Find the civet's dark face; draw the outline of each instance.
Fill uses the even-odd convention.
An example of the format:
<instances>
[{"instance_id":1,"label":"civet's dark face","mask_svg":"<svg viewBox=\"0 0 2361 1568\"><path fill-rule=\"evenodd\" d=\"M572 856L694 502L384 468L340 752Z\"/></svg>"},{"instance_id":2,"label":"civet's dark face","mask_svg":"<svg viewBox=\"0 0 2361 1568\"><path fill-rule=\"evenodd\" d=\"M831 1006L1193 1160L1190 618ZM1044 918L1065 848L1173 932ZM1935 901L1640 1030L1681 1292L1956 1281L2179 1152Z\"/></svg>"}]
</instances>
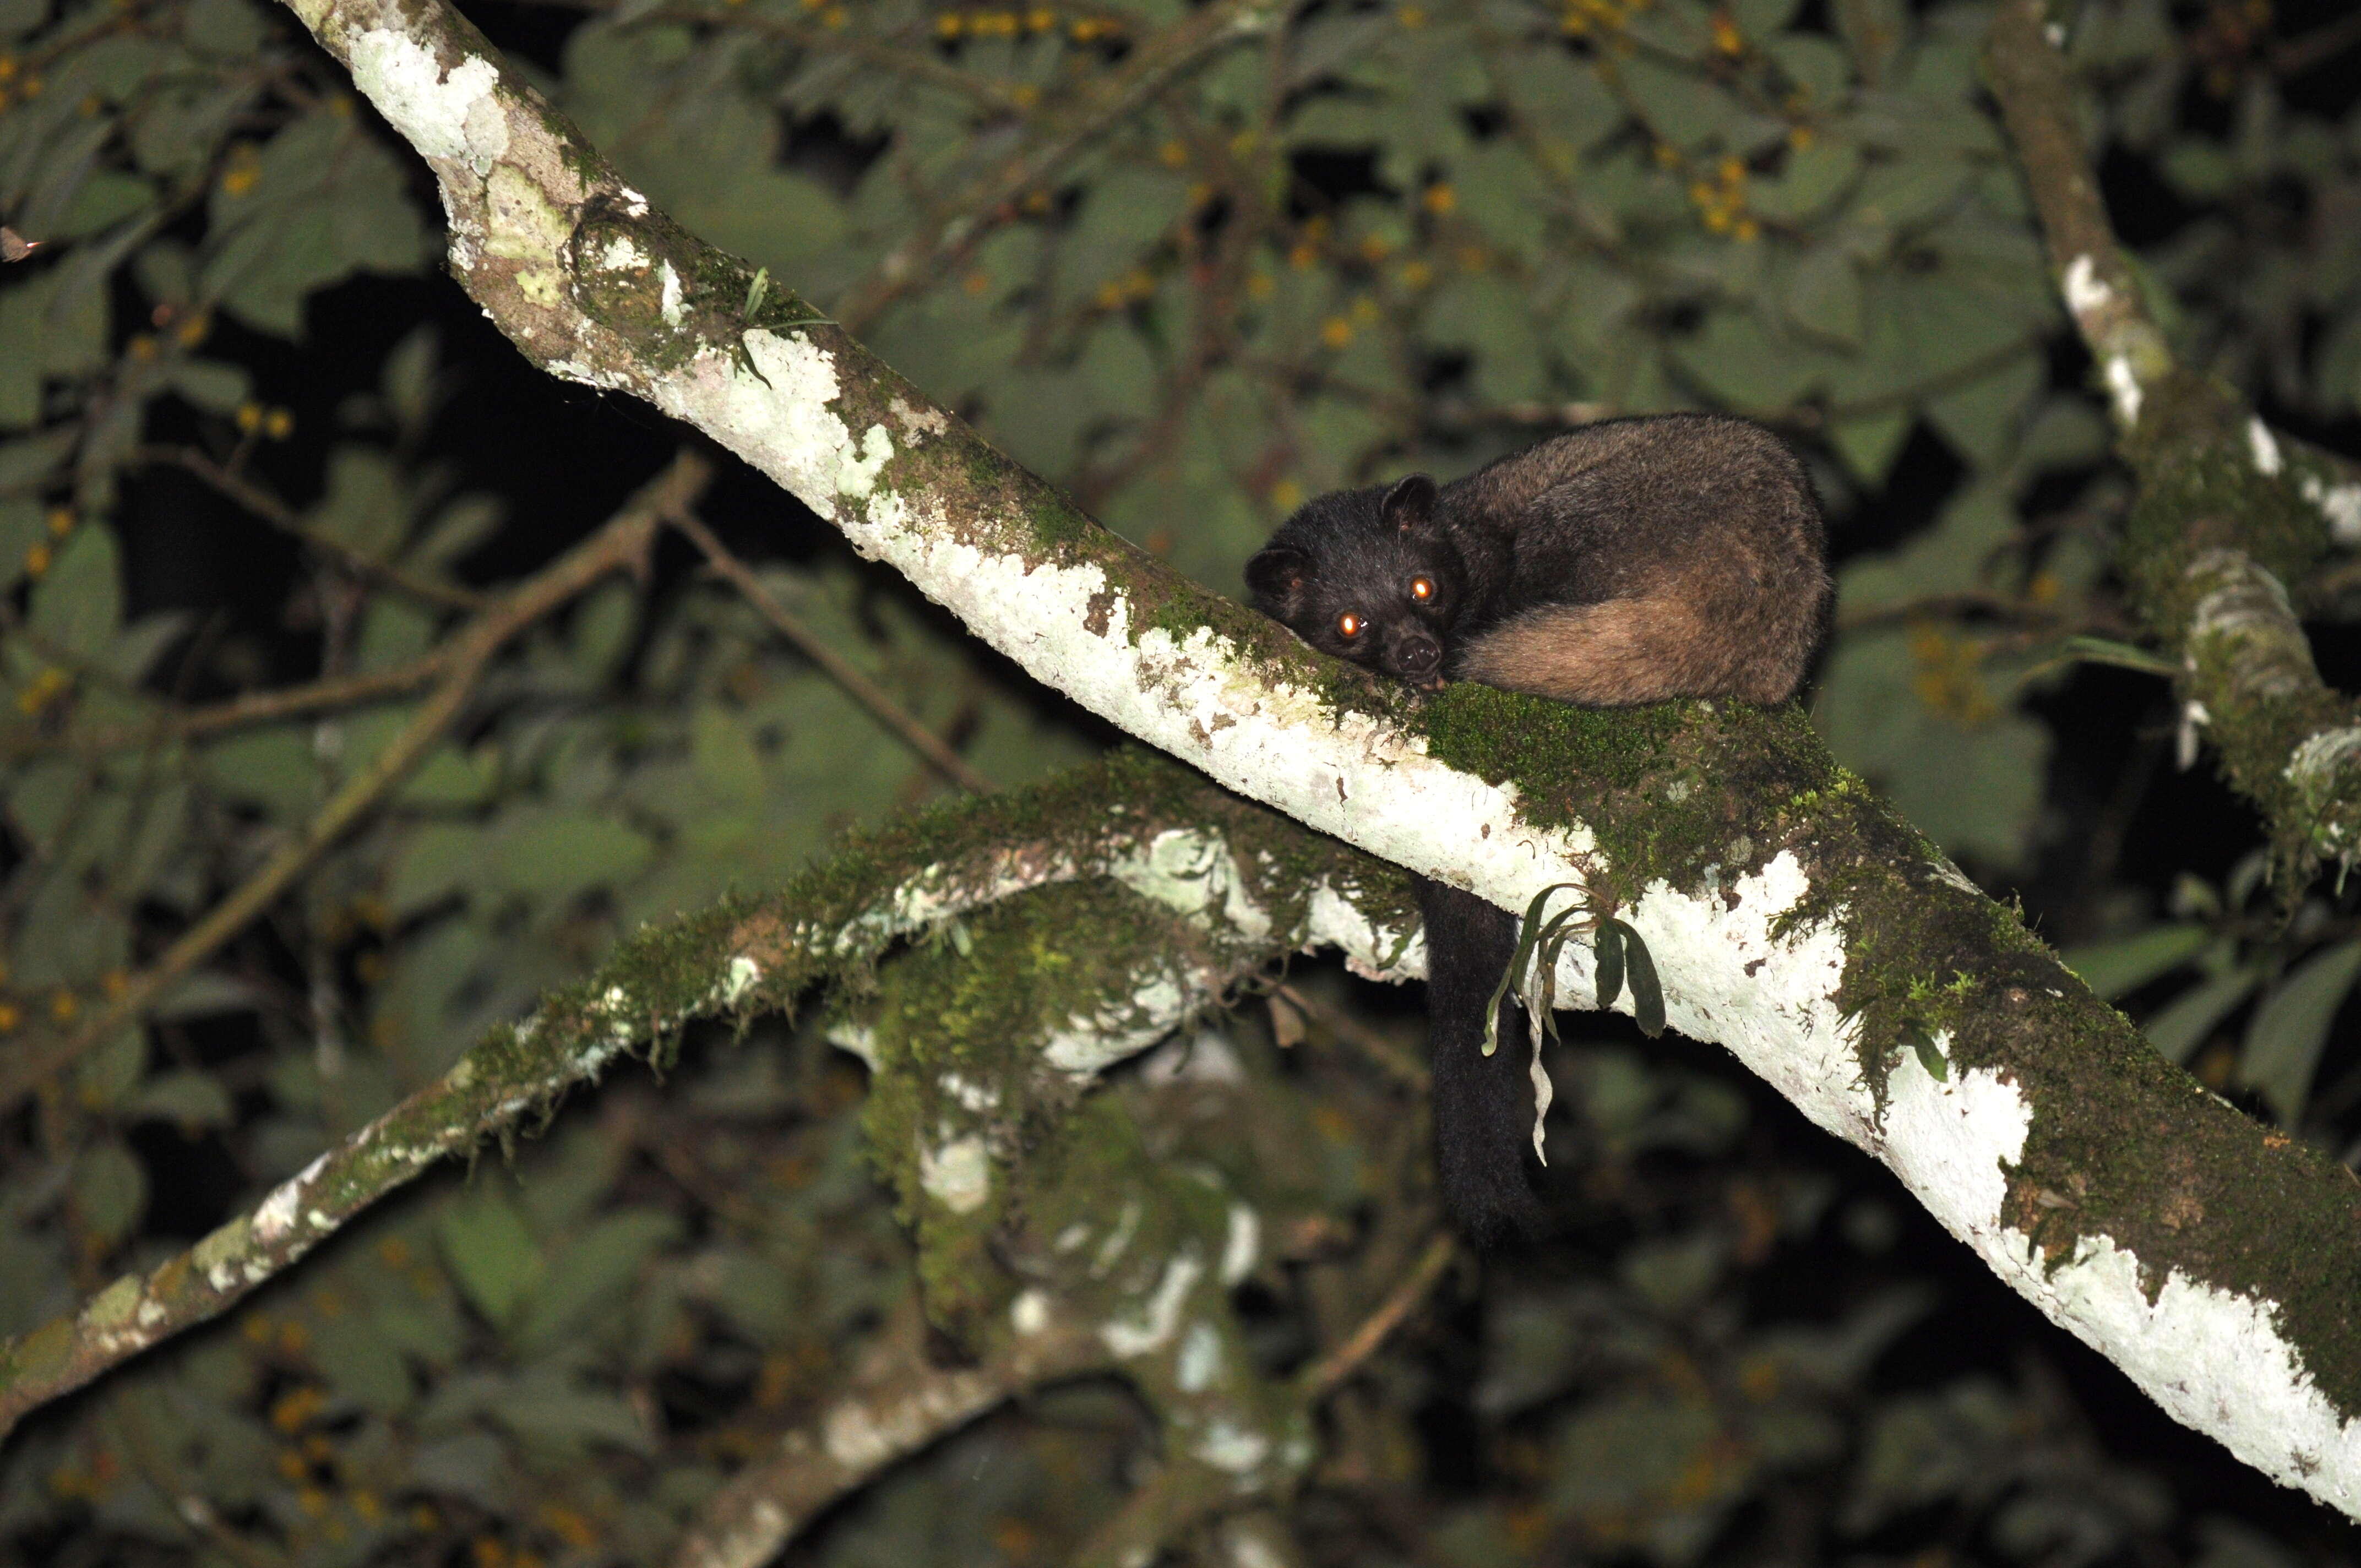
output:
<instances>
[{"instance_id":1,"label":"civet's dark face","mask_svg":"<svg viewBox=\"0 0 2361 1568\"><path fill-rule=\"evenodd\" d=\"M1465 573L1461 556L1435 516L1435 486L1422 474L1387 488L1339 492L1311 500L1284 524L1246 567L1254 607L1286 625L1315 648L1417 685L1439 685L1446 663L1452 629L1465 599Z\"/></svg>"}]
</instances>

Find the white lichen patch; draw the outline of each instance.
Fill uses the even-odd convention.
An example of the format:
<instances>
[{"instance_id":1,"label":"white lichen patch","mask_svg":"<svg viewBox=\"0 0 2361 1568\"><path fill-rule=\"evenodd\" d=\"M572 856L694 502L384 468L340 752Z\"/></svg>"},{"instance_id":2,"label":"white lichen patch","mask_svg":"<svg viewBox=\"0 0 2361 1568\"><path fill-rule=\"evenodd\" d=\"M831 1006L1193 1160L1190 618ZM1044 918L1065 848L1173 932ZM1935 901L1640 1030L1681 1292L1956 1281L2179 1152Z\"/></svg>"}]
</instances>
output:
<instances>
[{"instance_id":1,"label":"white lichen patch","mask_svg":"<svg viewBox=\"0 0 2361 1568\"><path fill-rule=\"evenodd\" d=\"M2324 796L2334 792L2337 776L2349 769L2361 755L2361 727L2346 726L2318 732L2309 737L2295 749L2283 773L2287 779L2314 797Z\"/></svg>"},{"instance_id":2,"label":"white lichen patch","mask_svg":"<svg viewBox=\"0 0 2361 1568\"><path fill-rule=\"evenodd\" d=\"M1180 914L1200 928L1210 928L1217 916L1240 937L1258 942L1269 938L1270 917L1248 894L1238 865L1224 838L1191 829L1170 829L1157 835L1139 853L1111 861L1106 874L1132 891Z\"/></svg>"},{"instance_id":3,"label":"white lichen patch","mask_svg":"<svg viewBox=\"0 0 2361 1568\"><path fill-rule=\"evenodd\" d=\"M1200 1321L1191 1325L1184 1336L1174 1364L1175 1386L1185 1394L1198 1394L1209 1387L1221 1368L1223 1360L1220 1335L1211 1323Z\"/></svg>"},{"instance_id":4,"label":"white lichen patch","mask_svg":"<svg viewBox=\"0 0 2361 1568\"><path fill-rule=\"evenodd\" d=\"M1224 1246L1219 1278L1225 1288L1235 1287L1250 1274L1260 1254L1260 1218L1255 1209L1242 1202L1232 1202L1227 1211Z\"/></svg>"},{"instance_id":5,"label":"white lichen patch","mask_svg":"<svg viewBox=\"0 0 2361 1568\"><path fill-rule=\"evenodd\" d=\"M2361 1420L2345 1420L2318 1387L2299 1350L2279 1333L2277 1303L2216 1288L2172 1269L2151 1302L2137 1257L2107 1237L2083 1236L2067 1262L2051 1268L2041 1249L2015 1229L2003 1229L1978 1249L1993 1268L2059 1325L2103 1353L2176 1419L2221 1441L2235 1456L2287 1486L2299 1488L2349 1515L2361 1515Z\"/></svg>"},{"instance_id":6,"label":"white lichen patch","mask_svg":"<svg viewBox=\"0 0 2361 1568\"><path fill-rule=\"evenodd\" d=\"M874 1027L847 1021L832 1025L826 1030L825 1037L829 1043L857 1057L874 1073L880 1069Z\"/></svg>"},{"instance_id":7,"label":"white lichen patch","mask_svg":"<svg viewBox=\"0 0 2361 1568\"><path fill-rule=\"evenodd\" d=\"M1914 1052L1903 1051L1892 1058L1886 1079L1886 1103L1877 1151L1938 1219L1957 1235L1981 1247L1998 1228L2011 1168L2020 1160L2033 1110L2015 1085L1986 1068L1950 1071L1938 1080ZM1949 1032L1936 1035L1937 1051L1948 1053Z\"/></svg>"},{"instance_id":8,"label":"white lichen patch","mask_svg":"<svg viewBox=\"0 0 2361 1568\"><path fill-rule=\"evenodd\" d=\"M1263 1433L1224 1417L1209 1421L1204 1431L1190 1448L1194 1457L1212 1468L1232 1475L1244 1475L1259 1467L1271 1453L1271 1440Z\"/></svg>"},{"instance_id":9,"label":"white lichen patch","mask_svg":"<svg viewBox=\"0 0 2361 1568\"><path fill-rule=\"evenodd\" d=\"M1651 884L1623 916L1647 945L1662 977L1669 1024L1697 1038L1719 1041L1822 1127L1862 1146L1874 1146L1874 1102L1860 1075L1855 1025L1845 1019L1835 1000L1846 962L1840 913L1774 936L1773 927L1810 891L1805 871L1794 853L1784 851L1757 872L1730 879L1723 893L1679 894L1661 881ZM1594 958L1587 943L1569 943L1559 967L1560 996L1595 996ZM1619 1007L1631 1006L1628 989Z\"/></svg>"},{"instance_id":10,"label":"white lichen patch","mask_svg":"<svg viewBox=\"0 0 2361 1568\"><path fill-rule=\"evenodd\" d=\"M2304 499L2322 511L2329 523L2334 543L2346 548L2361 547L2361 483L2329 484L2315 475L2305 475L2298 489Z\"/></svg>"},{"instance_id":11,"label":"white lichen patch","mask_svg":"<svg viewBox=\"0 0 2361 1568\"><path fill-rule=\"evenodd\" d=\"M922 1146L917 1150L921 1188L954 1214L964 1215L981 1209L990 1198L992 1177L988 1147L981 1136L971 1133L932 1148Z\"/></svg>"},{"instance_id":12,"label":"white lichen patch","mask_svg":"<svg viewBox=\"0 0 2361 1568\"><path fill-rule=\"evenodd\" d=\"M971 1113L983 1114L997 1109L1001 1100L1000 1090L992 1083L974 1080L955 1070L941 1074L937 1083L946 1095Z\"/></svg>"},{"instance_id":13,"label":"white lichen patch","mask_svg":"<svg viewBox=\"0 0 2361 1568\"><path fill-rule=\"evenodd\" d=\"M949 432L950 421L940 410L930 408L914 409L903 399L896 397L888 401L888 410L902 426L905 439L914 444L929 437L939 437Z\"/></svg>"},{"instance_id":14,"label":"white lichen patch","mask_svg":"<svg viewBox=\"0 0 2361 1568\"><path fill-rule=\"evenodd\" d=\"M868 429L857 454L849 449L840 461L836 478L836 488L840 495L856 498L867 497L872 493L879 474L895 452L889 433L882 424L873 424Z\"/></svg>"},{"instance_id":15,"label":"white lichen patch","mask_svg":"<svg viewBox=\"0 0 2361 1568\"><path fill-rule=\"evenodd\" d=\"M2127 428L2136 425L2144 400L2144 392L2128 356L2118 354L2107 356L2104 367L2104 378L2114 401L2118 419Z\"/></svg>"},{"instance_id":16,"label":"white lichen patch","mask_svg":"<svg viewBox=\"0 0 2361 1568\"><path fill-rule=\"evenodd\" d=\"M1101 1325L1100 1337L1115 1356L1127 1359L1154 1354L1171 1343L1178 1327L1182 1305L1202 1274L1204 1266L1194 1247L1185 1245L1168 1260L1155 1290L1132 1310Z\"/></svg>"},{"instance_id":17,"label":"white lichen patch","mask_svg":"<svg viewBox=\"0 0 2361 1568\"><path fill-rule=\"evenodd\" d=\"M262 1245L270 1245L283 1238L297 1218L306 1189L318 1178L329 1157L324 1153L315 1158L296 1176L276 1187L253 1213L252 1234Z\"/></svg>"},{"instance_id":18,"label":"white lichen patch","mask_svg":"<svg viewBox=\"0 0 2361 1568\"><path fill-rule=\"evenodd\" d=\"M2070 1258L2054 1266L2038 1246L2003 1219L2010 1170L2021 1157L2034 1113L2016 1085L1981 1068L1938 1080L1908 1052L1891 1068L1880 1154L1934 1215L2050 1319L2103 1353L2178 1420L2216 1437L2242 1460L2351 1514L2361 1510L2361 1420L2345 1420L2319 1390L2298 1352L2279 1332L2276 1304L2225 1291L2171 1270L2151 1301L2136 1256L2105 1235L2082 1235Z\"/></svg>"},{"instance_id":19,"label":"white lichen patch","mask_svg":"<svg viewBox=\"0 0 2361 1568\"><path fill-rule=\"evenodd\" d=\"M1085 1017L1074 1018L1049 1035L1042 1046L1043 1059L1054 1069L1079 1078L1091 1077L1158 1042L1173 1030L1192 1009L1209 1000L1213 991L1210 984L1183 985L1180 978L1166 970L1147 976L1123 1003L1105 1006Z\"/></svg>"},{"instance_id":20,"label":"white lichen patch","mask_svg":"<svg viewBox=\"0 0 2361 1568\"><path fill-rule=\"evenodd\" d=\"M717 1000L723 1007L734 1007L762 979L763 971L759 963L747 955L734 955L729 961L724 979L717 991Z\"/></svg>"},{"instance_id":21,"label":"white lichen patch","mask_svg":"<svg viewBox=\"0 0 2361 1568\"><path fill-rule=\"evenodd\" d=\"M2257 471L2267 477L2276 477L2282 471L2283 458L2275 436L2259 417L2250 417L2246 430L2251 458Z\"/></svg>"},{"instance_id":22,"label":"white lichen patch","mask_svg":"<svg viewBox=\"0 0 2361 1568\"><path fill-rule=\"evenodd\" d=\"M543 308L555 307L564 297L564 281L557 261L572 228L571 215L562 209L525 173L505 163L495 168L485 184L485 229L480 244L481 256L517 263L514 283L525 298ZM454 254L471 266L462 236L454 230Z\"/></svg>"},{"instance_id":23,"label":"white lichen patch","mask_svg":"<svg viewBox=\"0 0 2361 1568\"><path fill-rule=\"evenodd\" d=\"M2098 276L2094 262L2088 254L2074 257L2064 271L2063 292L2068 306L2079 320L2088 322L2103 313L2114 299L2114 291Z\"/></svg>"},{"instance_id":24,"label":"white lichen patch","mask_svg":"<svg viewBox=\"0 0 2361 1568\"><path fill-rule=\"evenodd\" d=\"M660 293L659 305L661 317L667 326L678 328L685 318L683 285L676 270L667 260L662 266L659 272Z\"/></svg>"},{"instance_id":25,"label":"white lichen patch","mask_svg":"<svg viewBox=\"0 0 2361 1568\"><path fill-rule=\"evenodd\" d=\"M351 72L355 82L399 133L426 158L465 160L480 179L509 151L508 126L497 93L500 73L491 61L472 54L445 74L432 50L395 29L375 28L353 34L348 42Z\"/></svg>"},{"instance_id":26,"label":"white lichen patch","mask_svg":"<svg viewBox=\"0 0 2361 1568\"><path fill-rule=\"evenodd\" d=\"M1104 1278L1111 1272L1127 1249L1137 1232L1144 1212L1143 1205L1137 1200L1127 1200L1120 1210L1117 1221L1093 1257L1090 1274L1095 1278ZM1088 1240L1088 1228L1076 1223L1061 1232L1057 1243L1058 1250L1064 1252Z\"/></svg>"},{"instance_id":27,"label":"white lichen patch","mask_svg":"<svg viewBox=\"0 0 2361 1568\"><path fill-rule=\"evenodd\" d=\"M1307 902L1306 951L1327 945L1341 948L1349 970L1364 978L1389 981L1425 976L1426 950L1422 930L1405 931L1378 925L1352 900L1323 882L1312 888Z\"/></svg>"},{"instance_id":28,"label":"white lichen patch","mask_svg":"<svg viewBox=\"0 0 2361 1568\"><path fill-rule=\"evenodd\" d=\"M1012 1303L1010 1309L1010 1320L1013 1332L1023 1337L1033 1337L1044 1332L1049 1325L1051 1315L1050 1300L1047 1293L1037 1288L1022 1291Z\"/></svg>"},{"instance_id":29,"label":"white lichen patch","mask_svg":"<svg viewBox=\"0 0 2361 1568\"><path fill-rule=\"evenodd\" d=\"M616 236L591 258L593 265L602 270L612 272L633 272L650 267L653 258L629 236Z\"/></svg>"},{"instance_id":30,"label":"white lichen patch","mask_svg":"<svg viewBox=\"0 0 2361 1568\"><path fill-rule=\"evenodd\" d=\"M831 1462L856 1472L865 1472L918 1445L990 1401L994 1392L985 1380L972 1373L948 1373L928 1378L908 1396L878 1408L858 1399L845 1401L830 1409L822 1420L822 1446Z\"/></svg>"}]
</instances>

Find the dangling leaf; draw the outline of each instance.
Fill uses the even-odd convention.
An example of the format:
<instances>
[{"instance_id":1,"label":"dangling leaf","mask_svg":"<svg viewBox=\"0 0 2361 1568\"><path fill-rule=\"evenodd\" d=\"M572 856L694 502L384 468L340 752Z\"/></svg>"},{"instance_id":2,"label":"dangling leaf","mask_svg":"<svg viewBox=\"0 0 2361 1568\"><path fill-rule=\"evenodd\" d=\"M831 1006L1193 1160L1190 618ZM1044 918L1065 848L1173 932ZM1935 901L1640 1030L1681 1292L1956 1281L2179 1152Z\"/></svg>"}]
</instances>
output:
<instances>
[{"instance_id":1,"label":"dangling leaf","mask_svg":"<svg viewBox=\"0 0 2361 1568\"><path fill-rule=\"evenodd\" d=\"M1905 1033L1905 1042L1914 1052L1923 1069L1938 1081L1948 1081L1949 1064L1937 1044L1925 1030L1914 1027Z\"/></svg>"},{"instance_id":2,"label":"dangling leaf","mask_svg":"<svg viewBox=\"0 0 2361 1568\"><path fill-rule=\"evenodd\" d=\"M1611 1008L1620 996L1623 988L1625 963L1622 933L1624 927L1620 921L1610 919L1600 923L1594 937L1596 961L1598 1006L1600 1011Z\"/></svg>"},{"instance_id":3,"label":"dangling leaf","mask_svg":"<svg viewBox=\"0 0 2361 1568\"><path fill-rule=\"evenodd\" d=\"M1520 938L1516 951L1488 1004L1483 1055L1488 1058L1497 1052L1499 1009L1512 987L1517 986L1531 961L1541 935L1541 918L1549 896L1560 891L1580 891L1579 884L1570 882L1548 885L1534 895L1520 925Z\"/></svg>"},{"instance_id":4,"label":"dangling leaf","mask_svg":"<svg viewBox=\"0 0 2361 1568\"><path fill-rule=\"evenodd\" d=\"M1536 1040L1558 1037L1554 1021L1556 970L1565 944L1574 933L1573 927L1587 918L1588 912L1586 905L1578 904L1554 916L1538 937L1534 959L1534 971L1525 992L1529 1017Z\"/></svg>"},{"instance_id":5,"label":"dangling leaf","mask_svg":"<svg viewBox=\"0 0 2361 1568\"><path fill-rule=\"evenodd\" d=\"M1634 1004L1634 1015L1642 1033L1652 1039L1661 1036L1665 1027L1665 1011L1659 980L1649 950L1640 935L1629 925L1619 920L1612 923L1620 928Z\"/></svg>"}]
</instances>

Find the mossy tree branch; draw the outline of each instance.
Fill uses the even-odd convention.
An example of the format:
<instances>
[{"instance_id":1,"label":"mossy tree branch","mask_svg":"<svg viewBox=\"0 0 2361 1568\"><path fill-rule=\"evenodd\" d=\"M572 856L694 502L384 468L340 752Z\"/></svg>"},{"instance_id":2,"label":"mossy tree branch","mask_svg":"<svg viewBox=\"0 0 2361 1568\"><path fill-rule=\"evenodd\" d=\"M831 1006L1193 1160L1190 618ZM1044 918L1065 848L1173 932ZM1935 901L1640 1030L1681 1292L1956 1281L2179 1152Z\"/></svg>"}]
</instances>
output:
<instances>
[{"instance_id":1,"label":"mossy tree branch","mask_svg":"<svg viewBox=\"0 0 2361 1568\"><path fill-rule=\"evenodd\" d=\"M71 1313L0 1346L0 1438L28 1411L228 1308L441 1158L516 1126L624 1054L663 1048L691 1020L777 1012L825 982L865 971L896 943L1017 894L1101 877L1134 890L1194 948L1213 939L1226 961L1161 997L1165 1031L1187 1014L1215 1004L1227 982L1304 943L1341 945L1373 974L1419 959L1407 886L1397 872L1239 801L1157 758L1126 752L1027 790L956 801L858 840L774 894L642 929L583 982L547 995L523 1025L493 1030L444 1077L347 1137L244 1214L146 1276L126 1276Z\"/></svg>"},{"instance_id":2,"label":"mossy tree branch","mask_svg":"<svg viewBox=\"0 0 2361 1568\"><path fill-rule=\"evenodd\" d=\"M1987 46L1988 73L2040 220L2061 292L2107 387L2122 452L2140 487L2120 555L2133 606L2147 630L2182 666L2177 684L2187 733L2204 728L2226 780L2264 812L2281 868L2292 882L2326 861L2345 869L2361 860L2361 705L2323 684L2284 585L2305 582L2340 533L2361 539L2361 487L2345 482L2332 466L2277 436L2220 382L2177 364L2115 237L2076 126L2062 32L2042 0L2002 0Z\"/></svg>"},{"instance_id":3,"label":"mossy tree branch","mask_svg":"<svg viewBox=\"0 0 2361 1568\"><path fill-rule=\"evenodd\" d=\"M1267 620L1185 581L1101 530L785 290L748 317L752 269L686 235L620 177L460 18L435 0L296 0L296 11L435 173L447 211L454 274L526 356L559 377L636 396L710 433L958 615L996 649L1112 722L1315 828L1515 910L1549 884L1573 883L1638 930L1655 957L1672 1023L1695 1037L1723 1043L1824 1127L1875 1153L2009 1284L2115 1361L2167 1409L2276 1477L2361 1513L2361 1187L2319 1153L2257 1126L2173 1068L1917 833L1830 761L1801 715L1700 703L1600 714L1461 685L1422 703L1312 654ZM1559 993L1577 996L1594 982L1587 949L1564 958Z\"/></svg>"}]
</instances>

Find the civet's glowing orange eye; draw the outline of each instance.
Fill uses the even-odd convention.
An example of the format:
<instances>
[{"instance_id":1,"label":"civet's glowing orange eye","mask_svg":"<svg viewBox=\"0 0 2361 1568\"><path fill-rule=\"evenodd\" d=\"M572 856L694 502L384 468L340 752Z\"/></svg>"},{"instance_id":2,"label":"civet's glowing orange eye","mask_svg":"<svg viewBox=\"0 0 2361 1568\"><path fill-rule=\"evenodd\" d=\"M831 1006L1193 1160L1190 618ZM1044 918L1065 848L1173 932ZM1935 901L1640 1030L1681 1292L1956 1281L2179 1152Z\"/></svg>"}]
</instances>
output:
<instances>
[{"instance_id":1,"label":"civet's glowing orange eye","mask_svg":"<svg viewBox=\"0 0 2361 1568\"><path fill-rule=\"evenodd\" d=\"M1425 602L1432 598L1434 592L1434 587L1431 579L1423 576L1412 578L1410 587L1411 595L1415 601Z\"/></svg>"},{"instance_id":2,"label":"civet's glowing orange eye","mask_svg":"<svg viewBox=\"0 0 2361 1568\"><path fill-rule=\"evenodd\" d=\"M1340 616L1337 623L1340 633L1346 639L1356 638L1361 631L1365 624L1361 618L1355 614L1348 612Z\"/></svg>"}]
</instances>

